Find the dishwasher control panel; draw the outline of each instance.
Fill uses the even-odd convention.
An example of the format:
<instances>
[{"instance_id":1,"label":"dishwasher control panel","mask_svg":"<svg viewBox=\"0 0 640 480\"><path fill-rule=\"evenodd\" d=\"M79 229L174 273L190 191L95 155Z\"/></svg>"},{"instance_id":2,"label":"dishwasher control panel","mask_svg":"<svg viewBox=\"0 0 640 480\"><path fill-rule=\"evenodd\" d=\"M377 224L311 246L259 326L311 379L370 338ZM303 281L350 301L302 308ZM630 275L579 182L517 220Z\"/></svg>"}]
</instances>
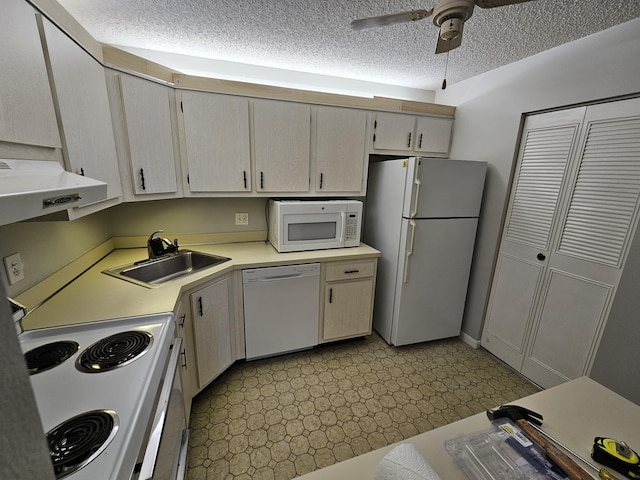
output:
<instances>
[{"instance_id":1,"label":"dishwasher control panel","mask_svg":"<svg viewBox=\"0 0 640 480\"><path fill-rule=\"evenodd\" d=\"M256 282L292 278L297 278L309 276L318 276L320 272L320 263L315 263L311 264L289 265L282 267L268 267L249 269L243 269L243 283L254 283Z\"/></svg>"}]
</instances>

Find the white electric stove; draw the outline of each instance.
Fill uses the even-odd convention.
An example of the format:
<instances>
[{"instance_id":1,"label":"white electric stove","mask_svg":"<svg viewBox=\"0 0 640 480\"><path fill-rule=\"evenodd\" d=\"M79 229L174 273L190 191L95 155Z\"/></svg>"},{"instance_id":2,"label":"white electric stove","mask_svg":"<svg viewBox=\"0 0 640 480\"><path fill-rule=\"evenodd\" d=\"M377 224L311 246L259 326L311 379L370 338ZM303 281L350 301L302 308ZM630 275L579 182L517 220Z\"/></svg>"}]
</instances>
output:
<instances>
[{"instance_id":1,"label":"white electric stove","mask_svg":"<svg viewBox=\"0 0 640 480\"><path fill-rule=\"evenodd\" d=\"M174 322L171 314L167 313L27 331L19 335L43 427L46 434L56 478L72 480L98 479L125 480L142 478L143 461L155 431L164 428L156 423L162 403L168 403L168 395L163 393L163 384L173 381L175 376L178 352L172 352L174 341Z\"/></svg>"}]
</instances>

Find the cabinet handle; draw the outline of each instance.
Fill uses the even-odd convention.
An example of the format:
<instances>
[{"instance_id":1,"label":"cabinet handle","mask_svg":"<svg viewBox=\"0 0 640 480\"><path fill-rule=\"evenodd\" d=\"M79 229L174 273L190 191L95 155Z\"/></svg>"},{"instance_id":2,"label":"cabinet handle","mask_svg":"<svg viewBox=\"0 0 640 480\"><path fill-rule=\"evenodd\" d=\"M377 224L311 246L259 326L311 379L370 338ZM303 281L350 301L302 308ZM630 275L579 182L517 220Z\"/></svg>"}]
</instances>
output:
<instances>
[{"instance_id":1,"label":"cabinet handle","mask_svg":"<svg viewBox=\"0 0 640 480\"><path fill-rule=\"evenodd\" d=\"M245 169L243 172L243 179L244 185L244 189L247 189L247 174Z\"/></svg>"},{"instance_id":2,"label":"cabinet handle","mask_svg":"<svg viewBox=\"0 0 640 480\"><path fill-rule=\"evenodd\" d=\"M332 303L333 294L333 290L334 289L330 288L329 293L329 303Z\"/></svg>"},{"instance_id":3,"label":"cabinet handle","mask_svg":"<svg viewBox=\"0 0 640 480\"><path fill-rule=\"evenodd\" d=\"M185 318L186 320L186 314L182 314L180 318L180 322L179 324L180 328L184 328Z\"/></svg>"},{"instance_id":4,"label":"cabinet handle","mask_svg":"<svg viewBox=\"0 0 640 480\"><path fill-rule=\"evenodd\" d=\"M412 132L409 132L408 137L407 147L410 148L411 146L411 142Z\"/></svg>"},{"instance_id":5,"label":"cabinet handle","mask_svg":"<svg viewBox=\"0 0 640 480\"><path fill-rule=\"evenodd\" d=\"M319 188L322 189L323 187L323 174L321 171L320 176L320 183Z\"/></svg>"},{"instance_id":6,"label":"cabinet handle","mask_svg":"<svg viewBox=\"0 0 640 480\"><path fill-rule=\"evenodd\" d=\"M543 261L547 258L546 257L543 253L538 253L537 255L537 259L541 261Z\"/></svg>"},{"instance_id":7,"label":"cabinet handle","mask_svg":"<svg viewBox=\"0 0 640 480\"><path fill-rule=\"evenodd\" d=\"M198 297L199 315L200 316L202 317L203 315L203 306L202 297Z\"/></svg>"},{"instance_id":8,"label":"cabinet handle","mask_svg":"<svg viewBox=\"0 0 640 480\"><path fill-rule=\"evenodd\" d=\"M359 270L355 269L356 270L347 270L343 273L348 274L359 273Z\"/></svg>"},{"instance_id":9,"label":"cabinet handle","mask_svg":"<svg viewBox=\"0 0 640 480\"><path fill-rule=\"evenodd\" d=\"M143 168L140 168L140 172L141 186L142 190L146 190L144 174Z\"/></svg>"},{"instance_id":10,"label":"cabinet handle","mask_svg":"<svg viewBox=\"0 0 640 480\"><path fill-rule=\"evenodd\" d=\"M85 176L83 168L81 166L80 171L80 175Z\"/></svg>"},{"instance_id":11,"label":"cabinet handle","mask_svg":"<svg viewBox=\"0 0 640 480\"><path fill-rule=\"evenodd\" d=\"M182 367L185 369L187 369L187 363L186 352L186 348L182 350L181 354L183 358Z\"/></svg>"},{"instance_id":12,"label":"cabinet handle","mask_svg":"<svg viewBox=\"0 0 640 480\"><path fill-rule=\"evenodd\" d=\"M260 189L264 189L264 173L262 170L260 173Z\"/></svg>"},{"instance_id":13,"label":"cabinet handle","mask_svg":"<svg viewBox=\"0 0 640 480\"><path fill-rule=\"evenodd\" d=\"M422 148L422 144L423 134L421 133L419 137L418 148L420 149Z\"/></svg>"}]
</instances>

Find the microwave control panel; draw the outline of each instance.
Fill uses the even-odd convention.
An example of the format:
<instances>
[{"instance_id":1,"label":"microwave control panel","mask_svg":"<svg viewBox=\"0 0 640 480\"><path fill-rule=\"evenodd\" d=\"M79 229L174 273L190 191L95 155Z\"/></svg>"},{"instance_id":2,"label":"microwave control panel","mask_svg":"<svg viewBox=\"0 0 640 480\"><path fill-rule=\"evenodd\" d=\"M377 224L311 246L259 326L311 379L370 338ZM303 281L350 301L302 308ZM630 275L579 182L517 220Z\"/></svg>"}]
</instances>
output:
<instances>
[{"instance_id":1,"label":"microwave control panel","mask_svg":"<svg viewBox=\"0 0 640 480\"><path fill-rule=\"evenodd\" d=\"M358 221L358 213L348 213L347 216L345 228L345 241L359 240Z\"/></svg>"}]
</instances>

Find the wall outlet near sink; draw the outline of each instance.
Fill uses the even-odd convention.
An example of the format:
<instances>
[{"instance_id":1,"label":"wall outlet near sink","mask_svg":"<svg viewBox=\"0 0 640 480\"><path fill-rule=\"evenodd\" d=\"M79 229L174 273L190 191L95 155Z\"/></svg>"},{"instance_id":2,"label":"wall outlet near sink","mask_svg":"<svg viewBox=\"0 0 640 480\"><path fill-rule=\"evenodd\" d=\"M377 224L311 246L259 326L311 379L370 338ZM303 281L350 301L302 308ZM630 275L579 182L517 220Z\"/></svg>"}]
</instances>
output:
<instances>
[{"instance_id":1,"label":"wall outlet near sink","mask_svg":"<svg viewBox=\"0 0 640 480\"><path fill-rule=\"evenodd\" d=\"M235 213L235 225L248 225L249 223L248 217L248 213Z\"/></svg>"},{"instance_id":2,"label":"wall outlet near sink","mask_svg":"<svg viewBox=\"0 0 640 480\"><path fill-rule=\"evenodd\" d=\"M4 257L5 270L10 286L24 279L24 265L22 261L19 252L14 254L6 257Z\"/></svg>"}]
</instances>

